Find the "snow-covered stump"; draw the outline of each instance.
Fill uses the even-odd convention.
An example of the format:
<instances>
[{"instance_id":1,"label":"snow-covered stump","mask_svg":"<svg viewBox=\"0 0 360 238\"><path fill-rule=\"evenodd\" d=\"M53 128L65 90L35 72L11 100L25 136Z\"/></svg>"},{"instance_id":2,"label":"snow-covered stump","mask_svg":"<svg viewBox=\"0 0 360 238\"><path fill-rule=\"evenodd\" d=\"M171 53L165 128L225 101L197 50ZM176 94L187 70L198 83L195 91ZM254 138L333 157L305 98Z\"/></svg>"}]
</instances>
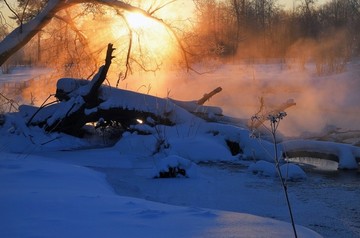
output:
<instances>
[{"instance_id":1,"label":"snow-covered stump","mask_svg":"<svg viewBox=\"0 0 360 238\"><path fill-rule=\"evenodd\" d=\"M187 177L196 177L197 172L197 168L196 164L189 160L179 156L175 155L170 155L170 156L163 158L157 159L156 162L156 171L154 177L155 178L166 178Z\"/></svg>"}]
</instances>

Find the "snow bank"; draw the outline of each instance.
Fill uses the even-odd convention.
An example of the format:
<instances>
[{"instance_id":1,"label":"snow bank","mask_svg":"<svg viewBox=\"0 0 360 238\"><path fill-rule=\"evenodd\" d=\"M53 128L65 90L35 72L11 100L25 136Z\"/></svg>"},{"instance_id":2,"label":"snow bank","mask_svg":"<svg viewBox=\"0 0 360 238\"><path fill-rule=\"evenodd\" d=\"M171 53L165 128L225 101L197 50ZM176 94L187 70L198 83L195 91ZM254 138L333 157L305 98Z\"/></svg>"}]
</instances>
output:
<instances>
[{"instance_id":1,"label":"snow bank","mask_svg":"<svg viewBox=\"0 0 360 238\"><path fill-rule=\"evenodd\" d=\"M132 154L130 155L141 156L149 156L153 155L156 151L156 149L158 141L156 137L152 135L139 135L136 133L124 133L122 138L118 141L114 147L115 148L119 151L121 155Z\"/></svg>"},{"instance_id":2,"label":"snow bank","mask_svg":"<svg viewBox=\"0 0 360 238\"><path fill-rule=\"evenodd\" d=\"M252 164L248 167L248 171L252 172L252 173L267 177L278 177L278 174L274 164L266 161L262 160ZM298 166L294 164L284 164L280 166L280 170L282 175L285 180L289 180L296 181L306 179L306 173Z\"/></svg>"},{"instance_id":3,"label":"snow bank","mask_svg":"<svg viewBox=\"0 0 360 238\"><path fill-rule=\"evenodd\" d=\"M282 165L281 164L280 168L282 175L286 180L290 180L294 181L303 180L307 178L306 174L302 168L297 165L289 163L287 163Z\"/></svg>"},{"instance_id":4,"label":"snow bank","mask_svg":"<svg viewBox=\"0 0 360 238\"><path fill-rule=\"evenodd\" d=\"M218 143L217 141L207 136L200 136L195 137L185 138L169 138L169 142L170 148L166 149L166 153L178 155L196 162L201 161L213 161L230 160L234 159L226 145Z\"/></svg>"},{"instance_id":5,"label":"snow bank","mask_svg":"<svg viewBox=\"0 0 360 238\"><path fill-rule=\"evenodd\" d=\"M5 121L4 125L0 126L0 142L2 151L18 153L25 155L37 151L70 150L76 148L89 146L89 144L86 140L74 137L61 133L46 133L42 128L36 127L28 127L26 124L29 119L35 111L33 107L29 106L22 106L20 109L20 113L9 113L5 114Z\"/></svg>"},{"instance_id":6,"label":"snow bank","mask_svg":"<svg viewBox=\"0 0 360 238\"><path fill-rule=\"evenodd\" d=\"M229 237L292 237L292 229L290 224L266 218L245 214L198 208L179 207L162 204L129 197L117 196L108 185L103 175L86 168L52 161L51 158L41 158L30 155L25 159L19 159L16 155L0 153L0 189L3 193L0 197L0 237L89 237ZM298 226L298 233L300 237L308 238L322 237L311 230Z\"/></svg>"},{"instance_id":7,"label":"snow bank","mask_svg":"<svg viewBox=\"0 0 360 238\"><path fill-rule=\"evenodd\" d=\"M338 164L339 162L338 169L358 169L358 163L357 158L360 158L360 147L344 144L339 143L322 141L304 140L292 140L290 141L286 141L280 144L283 148L284 152L298 151L302 151L315 152L335 155L338 159Z\"/></svg>"},{"instance_id":8,"label":"snow bank","mask_svg":"<svg viewBox=\"0 0 360 238\"><path fill-rule=\"evenodd\" d=\"M156 171L155 172L154 177L161 177L161 174L165 173L169 173L169 170L172 169L183 170L181 171L177 171L177 175L181 174L186 177L192 178L197 177L197 165L191 161L189 160L176 155L171 155L164 158L159 158L155 160Z\"/></svg>"},{"instance_id":9,"label":"snow bank","mask_svg":"<svg viewBox=\"0 0 360 238\"><path fill-rule=\"evenodd\" d=\"M276 177L277 175L276 169L274 164L263 160L261 160L257 162L252 164L248 167L248 171L253 172L251 173L262 175L260 176L272 177Z\"/></svg>"}]
</instances>

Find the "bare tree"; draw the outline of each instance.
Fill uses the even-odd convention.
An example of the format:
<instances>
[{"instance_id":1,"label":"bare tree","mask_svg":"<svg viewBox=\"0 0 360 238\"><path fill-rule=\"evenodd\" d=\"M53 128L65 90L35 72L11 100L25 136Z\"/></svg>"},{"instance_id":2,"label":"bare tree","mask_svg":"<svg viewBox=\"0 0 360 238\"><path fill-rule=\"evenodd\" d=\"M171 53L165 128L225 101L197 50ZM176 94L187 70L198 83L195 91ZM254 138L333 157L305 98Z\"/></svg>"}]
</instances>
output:
<instances>
[{"instance_id":1,"label":"bare tree","mask_svg":"<svg viewBox=\"0 0 360 238\"><path fill-rule=\"evenodd\" d=\"M317 17L317 13L315 8L317 0L302 0L301 3L298 8L299 19L299 23L301 28L301 31L304 35L304 37L310 37L314 38L318 35L319 31L318 21Z\"/></svg>"},{"instance_id":2,"label":"bare tree","mask_svg":"<svg viewBox=\"0 0 360 238\"><path fill-rule=\"evenodd\" d=\"M1 19L0 30L0 41L4 39L8 33L8 29L6 25L3 21L2 16L0 19ZM5 64L1 66L1 69L2 73L9 73L9 69L8 65Z\"/></svg>"},{"instance_id":3,"label":"bare tree","mask_svg":"<svg viewBox=\"0 0 360 238\"><path fill-rule=\"evenodd\" d=\"M235 15L236 19L236 39L237 43L244 38L246 38L246 35L248 30L249 24L249 17L251 6L251 2L248 0L232 0L231 5L232 10ZM238 44L236 44L236 49L235 49L237 52Z\"/></svg>"},{"instance_id":4,"label":"bare tree","mask_svg":"<svg viewBox=\"0 0 360 238\"><path fill-rule=\"evenodd\" d=\"M8 30L6 26L7 25L1 24L0 25L0 40L3 40L6 36L8 34Z\"/></svg>"},{"instance_id":5,"label":"bare tree","mask_svg":"<svg viewBox=\"0 0 360 238\"><path fill-rule=\"evenodd\" d=\"M16 9L14 6L14 8L9 5L8 0L3 0L6 5L8 8L13 14L12 19L13 19L21 26L25 23L29 21L41 12L48 0L17 0L17 4Z\"/></svg>"},{"instance_id":6,"label":"bare tree","mask_svg":"<svg viewBox=\"0 0 360 238\"><path fill-rule=\"evenodd\" d=\"M196 8L197 20L197 25L194 32L197 34L197 41L199 42L199 46L196 51L201 53L202 56L215 57L221 57L233 55L236 53L238 40L238 34L234 34L237 30L237 21L236 16L233 12L229 2L212 0L194 0Z\"/></svg>"},{"instance_id":7,"label":"bare tree","mask_svg":"<svg viewBox=\"0 0 360 238\"><path fill-rule=\"evenodd\" d=\"M165 24L163 20L157 18L153 15L156 11L152 6L151 11L152 12L148 12L139 7L136 7L124 1L110 0L95 0L91 1L79 0L71 0L67 1L55 0L49 0L46 5L40 13L26 23L24 23L19 27L14 30L8 35L5 38L0 44L0 65L2 65L8 58L25 45L38 33L54 18L59 11L67 9L75 5L80 4L98 4L110 7L116 10L121 14L126 11L141 13L145 16L169 27L169 26ZM184 48L179 40L180 48L184 50Z\"/></svg>"}]
</instances>

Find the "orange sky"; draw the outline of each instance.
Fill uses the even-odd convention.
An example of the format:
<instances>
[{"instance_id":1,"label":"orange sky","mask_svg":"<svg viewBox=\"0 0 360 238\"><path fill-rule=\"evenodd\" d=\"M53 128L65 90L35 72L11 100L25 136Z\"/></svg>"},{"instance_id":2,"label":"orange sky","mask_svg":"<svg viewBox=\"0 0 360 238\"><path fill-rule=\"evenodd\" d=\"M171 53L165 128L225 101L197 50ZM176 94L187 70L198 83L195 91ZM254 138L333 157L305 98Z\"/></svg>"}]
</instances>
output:
<instances>
[{"instance_id":1,"label":"orange sky","mask_svg":"<svg viewBox=\"0 0 360 238\"><path fill-rule=\"evenodd\" d=\"M184 19L191 16L192 15L193 7L192 8L193 3L192 0L178 0L175 2L170 4L165 8L164 9L165 11L169 11L174 13L173 16L177 16L179 18ZM297 5L301 3L303 1L301 0L278 0L278 4L282 5L288 9L291 9L293 6L293 4ZM12 15L10 11L8 11L8 10L4 3L0 3L0 9L6 18L7 17ZM11 7L12 6L16 6L16 0L7 0ZM317 0L318 5L319 4L323 4L331 0ZM8 24L11 20L7 19L5 19L9 21Z\"/></svg>"},{"instance_id":2,"label":"orange sky","mask_svg":"<svg viewBox=\"0 0 360 238\"><path fill-rule=\"evenodd\" d=\"M194 8L193 9L193 4L192 0L178 0L163 8L163 10L159 11L168 12L172 12L171 16L174 18L173 20L181 19L182 20L192 16ZM6 19L7 23L15 26L16 24L8 17L13 15L2 1L0 3L0 10L3 15ZM16 0L8 0L9 5L12 7L16 7ZM163 1L159 1L160 3Z\"/></svg>"}]
</instances>

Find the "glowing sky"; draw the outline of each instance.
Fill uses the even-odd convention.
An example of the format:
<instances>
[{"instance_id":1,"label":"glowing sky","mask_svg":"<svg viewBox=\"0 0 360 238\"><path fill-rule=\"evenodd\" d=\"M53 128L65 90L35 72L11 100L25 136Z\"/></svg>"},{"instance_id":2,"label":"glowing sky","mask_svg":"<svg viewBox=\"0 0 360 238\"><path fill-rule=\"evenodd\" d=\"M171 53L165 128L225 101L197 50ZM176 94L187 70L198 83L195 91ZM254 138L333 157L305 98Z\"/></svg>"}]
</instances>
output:
<instances>
[{"instance_id":1,"label":"glowing sky","mask_svg":"<svg viewBox=\"0 0 360 238\"><path fill-rule=\"evenodd\" d=\"M290 9L293 7L293 4L297 5L302 4L300 3L304 1L302 0L278 0L278 3L284 6L285 8ZM317 5L321 5L325 3L331 1L329 0L315 0L317 4Z\"/></svg>"},{"instance_id":2,"label":"glowing sky","mask_svg":"<svg viewBox=\"0 0 360 238\"><path fill-rule=\"evenodd\" d=\"M182 18L187 17L192 14L192 7L193 5L191 0L177 0L177 1L167 6L167 10L171 10L176 9L177 14ZM293 7L293 4L297 5L304 1L302 0L277 0L277 3L284 6L285 8L290 9ZM2 3L0 5L0 10L6 14L3 15L8 16L12 15L4 5L6 4ZM318 5L320 5L330 1L331 0L315 0ZM16 0L7 0L11 7L12 6L16 6Z\"/></svg>"}]
</instances>

